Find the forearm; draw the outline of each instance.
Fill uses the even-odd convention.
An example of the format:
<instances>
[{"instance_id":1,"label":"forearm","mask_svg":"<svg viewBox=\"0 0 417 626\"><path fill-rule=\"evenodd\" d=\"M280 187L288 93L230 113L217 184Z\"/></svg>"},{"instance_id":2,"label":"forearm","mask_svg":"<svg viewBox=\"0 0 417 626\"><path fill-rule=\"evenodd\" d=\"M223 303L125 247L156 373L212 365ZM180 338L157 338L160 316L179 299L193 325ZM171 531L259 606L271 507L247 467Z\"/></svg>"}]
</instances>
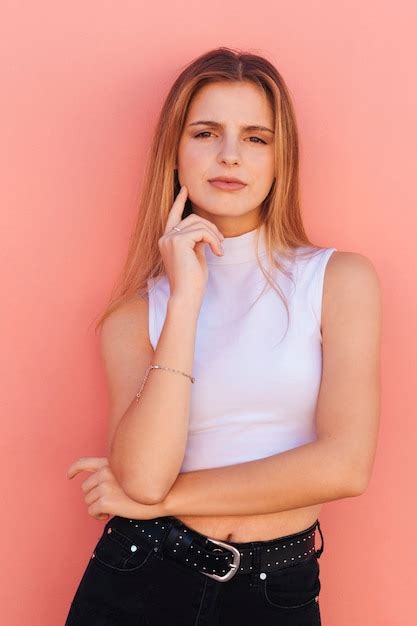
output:
<instances>
[{"instance_id":1,"label":"forearm","mask_svg":"<svg viewBox=\"0 0 417 626\"><path fill-rule=\"evenodd\" d=\"M151 503L156 501L167 492L178 474L183 460L188 433L190 393L192 384L189 378L169 371L151 369L138 403L135 397L120 421L113 438L109 458L109 464L127 495L136 500ZM163 329L153 357L152 363L176 369L191 375L194 358L196 328L198 313L193 306L182 300L171 298L168 302L167 313ZM142 381L138 380L138 391Z\"/></svg>"},{"instance_id":2,"label":"forearm","mask_svg":"<svg viewBox=\"0 0 417 626\"><path fill-rule=\"evenodd\" d=\"M352 475L347 462L341 453L340 448L326 441L316 441L266 458L230 466L195 471L179 474L163 503L167 515L245 515L278 512L309 506L360 494L360 478Z\"/></svg>"}]
</instances>

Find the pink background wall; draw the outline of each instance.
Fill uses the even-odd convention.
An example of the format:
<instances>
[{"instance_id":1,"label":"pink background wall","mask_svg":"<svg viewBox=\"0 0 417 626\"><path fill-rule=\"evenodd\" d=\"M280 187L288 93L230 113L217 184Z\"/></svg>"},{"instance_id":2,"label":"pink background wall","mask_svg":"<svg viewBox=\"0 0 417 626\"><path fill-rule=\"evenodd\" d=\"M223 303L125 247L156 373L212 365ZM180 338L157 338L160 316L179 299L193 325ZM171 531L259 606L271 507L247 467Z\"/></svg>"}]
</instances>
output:
<instances>
[{"instance_id":1,"label":"pink background wall","mask_svg":"<svg viewBox=\"0 0 417 626\"><path fill-rule=\"evenodd\" d=\"M158 109L179 68L203 51L221 45L250 49L270 58L281 71L293 95L300 129L302 189L306 227L317 243L367 255L377 267L384 289L383 369L383 407L378 451L371 484L363 496L325 504L320 518L326 543L321 565L321 607L324 626L409 626L413 623L417 569L415 484L417 433L415 404L417 345L415 233L417 225L414 194L416 159L415 2L275 2L210 1L199 8L192 2L93 2L57 2L8 3L3 7L1 137L1 262L3 283L1 377L3 385L1 455L2 496L0 592L1 623L16 626L56 626L63 624L68 607L104 523L88 516L80 486L87 474L67 482L66 469L77 456L105 456L107 392L91 322L104 304L122 261L136 209L144 155Z\"/></svg>"}]
</instances>

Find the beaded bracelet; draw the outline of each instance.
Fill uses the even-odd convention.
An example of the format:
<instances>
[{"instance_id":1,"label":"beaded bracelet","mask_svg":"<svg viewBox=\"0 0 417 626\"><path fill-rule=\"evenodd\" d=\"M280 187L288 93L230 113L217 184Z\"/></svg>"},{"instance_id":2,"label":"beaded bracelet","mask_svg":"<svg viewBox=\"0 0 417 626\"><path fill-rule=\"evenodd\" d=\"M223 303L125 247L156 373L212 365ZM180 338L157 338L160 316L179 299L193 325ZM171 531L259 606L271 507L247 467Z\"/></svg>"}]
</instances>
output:
<instances>
[{"instance_id":1,"label":"beaded bracelet","mask_svg":"<svg viewBox=\"0 0 417 626\"><path fill-rule=\"evenodd\" d=\"M167 367L165 367L157 365L149 365L145 373L145 374L141 387L139 391L136 395L136 402L138 402L147 379L150 371L152 369L162 369L176 373L181 374L189 378L193 384L195 382L195 378L183 372Z\"/></svg>"}]
</instances>

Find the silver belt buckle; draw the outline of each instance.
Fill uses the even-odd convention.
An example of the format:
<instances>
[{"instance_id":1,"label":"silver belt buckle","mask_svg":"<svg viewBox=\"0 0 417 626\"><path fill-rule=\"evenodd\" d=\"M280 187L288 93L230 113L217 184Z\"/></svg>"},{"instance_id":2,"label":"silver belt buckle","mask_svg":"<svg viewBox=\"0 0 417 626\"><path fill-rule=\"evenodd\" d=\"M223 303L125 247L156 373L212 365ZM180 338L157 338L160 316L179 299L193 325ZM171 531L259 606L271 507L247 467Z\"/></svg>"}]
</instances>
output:
<instances>
[{"instance_id":1,"label":"silver belt buckle","mask_svg":"<svg viewBox=\"0 0 417 626\"><path fill-rule=\"evenodd\" d=\"M216 574L212 574L199 570L203 574L221 582L225 582L231 579L237 572L239 567L241 554L238 549L231 545L221 541L209 538L208 538L211 542L216 544L231 551L234 557L233 562L229 564L230 569L225 575L221 576ZM221 551L220 549L216 551Z\"/></svg>"}]
</instances>

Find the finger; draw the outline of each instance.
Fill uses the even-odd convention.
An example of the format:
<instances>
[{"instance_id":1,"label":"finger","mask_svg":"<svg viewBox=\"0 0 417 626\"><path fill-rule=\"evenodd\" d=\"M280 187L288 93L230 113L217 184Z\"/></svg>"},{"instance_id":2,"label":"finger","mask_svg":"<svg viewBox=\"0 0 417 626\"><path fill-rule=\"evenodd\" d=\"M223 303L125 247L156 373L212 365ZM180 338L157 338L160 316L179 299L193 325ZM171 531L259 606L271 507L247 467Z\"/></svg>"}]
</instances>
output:
<instances>
[{"instance_id":1,"label":"finger","mask_svg":"<svg viewBox=\"0 0 417 626\"><path fill-rule=\"evenodd\" d=\"M96 486L88 492L84 497L84 500L87 505L90 505L96 501L100 499L101 495L100 490L98 486Z\"/></svg>"},{"instance_id":2,"label":"finger","mask_svg":"<svg viewBox=\"0 0 417 626\"><path fill-rule=\"evenodd\" d=\"M81 457L74 462L67 470L67 477L70 479L74 477L78 473L81 471L96 471L105 464L104 460L102 458L94 457Z\"/></svg>"},{"instance_id":3,"label":"finger","mask_svg":"<svg viewBox=\"0 0 417 626\"><path fill-rule=\"evenodd\" d=\"M107 519L110 517L110 514L102 511L102 507L99 502L96 502L89 506L87 510L88 514L98 520Z\"/></svg>"},{"instance_id":4,"label":"finger","mask_svg":"<svg viewBox=\"0 0 417 626\"><path fill-rule=\"evenodd\" d=\"M192 213L178 223L182 230L187 226L194 224L195 225L200 223L206 226L211 229L216 236L218 236L219 240L222 241L224 240L224 236L217 226L211 221L196 214ZM176 232L172 230L169 232L175 236Z\"/></svg>"},{"instance_id":5,"label":"finger","mask_svg":"<svg viewBox=\"0 0 417 626\"><path fill-rule=\"evenodd\" d=\"M68 479L72 478L81 471L96 471L103 466L108 464L108 459L105 457L81 457L71 464L67 471L67 475Z\"/></svg>"},{"instance_id":6,"label":"finger","mask_svg":"<svg viewBox=\"0 0 417 626\"><path fill-rule=\"evenodd\" d=\"M194 245L201 242L208 243L212 249L214 254L223 256L223 252L221 242L211 229L205 226L202 226L198 228L194 228L192 224L192 226L182 229L181 237L178 237L178 241L182 241L182 239L186 237L190 237ZM177 238L173 238L172 241L177 241Z\"/></svg>"},{"instance_id":7,"label":"finger","mask_svg":"<svg viewBox=\"0 0 417 626\"><path fill-rule=\"evenodd\" d=\"M100 521L104 519L108 519L111 515L109 513L103 512L104 505L101 501L101 496L97 487L90 491L84 499L86 504L88 505L87 512L91 515L96 519Z\"/></svg>"},{"instance_id":8,"label":"finger","mask_svg":"<svg viewBox=\"0 0 417 626\"><path fill-rule=\"evenodd\" d=\"M92 488L96 487L99 483L96 472L95 473L82 483L81 488L84 493L88 493Z\"/></svg>"},{"instance_id":9,"label":"finger","mask_svg":"<svg viewBox=\"0 0 417 626\"><path fill-rule=\"evenodd\" d=\"M183 186L180 191L176 197L172 206L169 212L165 228L164 233L165 234L171 230L181 219L184 209L188 194L188 190L186 186Z\"/></svg>"}]
</instances>

